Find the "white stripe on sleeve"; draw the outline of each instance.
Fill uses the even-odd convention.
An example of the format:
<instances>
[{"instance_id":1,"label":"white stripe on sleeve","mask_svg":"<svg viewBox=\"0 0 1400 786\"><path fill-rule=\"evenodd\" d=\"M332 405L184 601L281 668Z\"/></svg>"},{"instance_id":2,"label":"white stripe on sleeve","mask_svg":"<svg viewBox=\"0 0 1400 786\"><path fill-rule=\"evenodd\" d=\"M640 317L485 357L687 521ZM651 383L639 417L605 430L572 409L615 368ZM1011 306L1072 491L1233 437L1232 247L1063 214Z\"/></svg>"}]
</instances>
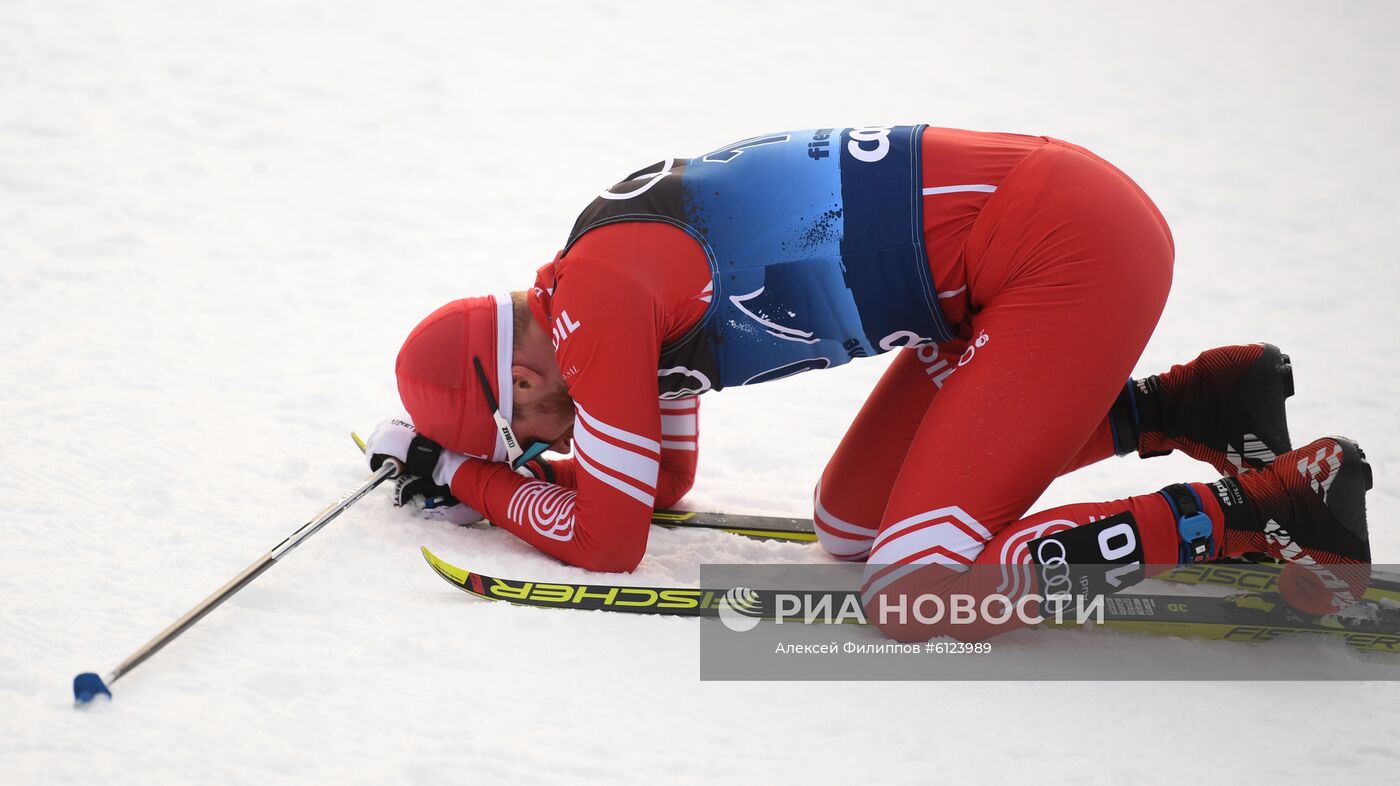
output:
<instances>
[{"instance_id":1,"label":"white stripe on sleeve","mask_svg":"<svg viewBox=\"0 0 1400 786\"><path fill-rule=\"evenodd\" d=\"M592 476L638 501L650 508L654 506L655 501L654 496L646 494L631 485L601 471L588 462L582 451L575 450L575 459L578 465L583 468Z\"/></svg>"},{"instance_id":2,"label":"white stripe on sleeve","mask_svg":"<svg viewBox=\"0 0 1400 786\"><path fill-rule=\"evenodd\" d=\"M661 428L663 436L695 436L697 432L697 416L693 414L682 414L678 415L661 415Z\"/></svg>"},{"instance_id":3,"label":"white stripe on sleeve","mask_svg":"<svg viewBox=\"0 0 1400 786\"><path fill-rule=\"evenodd\" d=\"M655 459L631 450L620 447L602 440L591 431L583 422L579 421L575 425L574 435L576 448L589 456L593 462L616 472L634 479L651 489L655 488L658 476L659 462Z\"/></svg>"},{"instance_id":4,"label":"white stripe on sleeve","mask_svg":"<svg viewBox=\"0 0 1400 786\"><path fill-rule=\"evenodd\" d=\"M658 454L661 446L655 441L627 431L614 427L594 418L587 413L582 406L576 403L575 407L579 422L584 423L593 430L623 442L635 445Z\"/></svg>"}]
</instances>

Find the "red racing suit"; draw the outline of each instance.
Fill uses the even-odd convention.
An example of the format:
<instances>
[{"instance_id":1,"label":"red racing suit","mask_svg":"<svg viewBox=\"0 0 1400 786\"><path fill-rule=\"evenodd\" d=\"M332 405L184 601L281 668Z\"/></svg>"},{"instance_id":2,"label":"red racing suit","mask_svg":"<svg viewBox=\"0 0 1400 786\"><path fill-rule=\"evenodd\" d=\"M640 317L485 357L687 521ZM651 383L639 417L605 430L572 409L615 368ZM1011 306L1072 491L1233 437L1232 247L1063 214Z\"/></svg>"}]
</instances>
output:
<instances>
[{"instance_id":1,"label":"red racing suit","mask_svg":"<svg viewBox=\"0 0 1400 786\"><path fill-rule=\"evenodd\" d=\"M1131 508L1138 519L1147 562L1176 562L1175 517L1159 494L1058 509L1021 521L1025 511L1058 474L1114 454L1107 414L1156 324L1170 287L1173 247L1167 225L1145 194L1124 174L1084 149L1050 138L929 128L922 131L922 239L942 315L956 331L954 340L903 349L855 421L818 485L814 508L821 543L838 558L872 561L866 589L883 580L879 571L898 562L1024 560L1024 542ZM697 461L698 397L659 398L657 362L664 348L688 335L709 309L715 275L701 245L686 231L664 223L619 221L588 231L538 274L529 300L534 318L554 340L556 360L576 406L573 458L557 461L557 484L522 477L503 464L468 459L451 481L453 494L520 538L565 562L598 571L631 571L644 555L652 509L673 505L692 484ZM1206 490L1203 505L1219 529L1224 518Z\"/></svg>"}]
</instances>

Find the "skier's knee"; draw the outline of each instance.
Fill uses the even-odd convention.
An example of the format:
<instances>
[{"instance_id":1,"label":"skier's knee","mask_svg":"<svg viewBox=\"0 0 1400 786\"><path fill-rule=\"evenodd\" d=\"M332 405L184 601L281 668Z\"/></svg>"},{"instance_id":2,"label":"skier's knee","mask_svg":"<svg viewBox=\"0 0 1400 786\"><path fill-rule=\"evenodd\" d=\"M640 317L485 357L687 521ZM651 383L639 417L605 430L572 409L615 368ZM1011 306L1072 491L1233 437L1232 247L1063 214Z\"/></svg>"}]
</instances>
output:
<instances>
[{"instance_id":1,"label":"skier's knee","mask_svg":"<svg viewBox=\"0 0 1400 786\"><path fill-rule=\"evenodd\" d=\"M818 540L824 549L837 558L850 561L862 561L868 556L877 532L878 521L860 521L859 517L848 514L844 517L832 512L831 504L838 496L824 492L822 484L818 483L814 496L813 519Z\"/></svg>"}]
</instances>

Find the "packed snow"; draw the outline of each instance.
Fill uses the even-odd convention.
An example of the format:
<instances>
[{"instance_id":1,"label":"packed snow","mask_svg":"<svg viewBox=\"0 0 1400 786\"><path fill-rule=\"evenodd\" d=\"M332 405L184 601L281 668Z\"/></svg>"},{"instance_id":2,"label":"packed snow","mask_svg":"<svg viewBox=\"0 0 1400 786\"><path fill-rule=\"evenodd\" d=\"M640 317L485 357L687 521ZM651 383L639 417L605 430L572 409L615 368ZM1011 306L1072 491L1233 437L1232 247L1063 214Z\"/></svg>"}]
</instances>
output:
<instances>
[{"instance_id":1,"label":"packed snow","mask_svg":"<svg viewBox=\"0 0 1400 786\"><path fill-rule=\"evenodd\" d=\"M531 610L472 600L431 574L417 547L499 576L693 584L703 562L824 562L817 546L760 543L718 533L656 531L635 575L602 579L547 559L502 532L419 521L376 492L113 688L117 699L75 712L69 682L78 671L106 671L368 473L347 434L399 413L391 362L409 328L448 298L525 288L597 189L650 162L776 129L905 122L1052 135L1086 145L1135 177L1171 221L1178 254L1174 293L1137 370L1149 374L1213 346L1267 338L1293 356L1298 390L1289 408L1296 445L1333 432L1359 438L1376 472L1369 505L1376 560L1400 563L1397 317L1400 54L1392 44L1400 14L1390 2L714 3L201 2L44 2L0 2L0 456L0 782L11 784L566 782L632 783L997 782L1168 784L1201 777L1278 783L1391 777L1400 764L1392 729L1400 665L1371 669L1372 683L700 682L695 621ZM886 361L879 359L704 399L694 508L808 516L814 479ZM1056 482L1036 507L1120 497L1211 476L1210 468L1178 457L1108 461ZM1148 638L1114 642L1113 657L1153 659L1182 673L1217 659L1352 658L1327 642L1261 648ZM1100 640L1062 635L1043 657L1095 657Z\"/></svg>"}]
</instances>

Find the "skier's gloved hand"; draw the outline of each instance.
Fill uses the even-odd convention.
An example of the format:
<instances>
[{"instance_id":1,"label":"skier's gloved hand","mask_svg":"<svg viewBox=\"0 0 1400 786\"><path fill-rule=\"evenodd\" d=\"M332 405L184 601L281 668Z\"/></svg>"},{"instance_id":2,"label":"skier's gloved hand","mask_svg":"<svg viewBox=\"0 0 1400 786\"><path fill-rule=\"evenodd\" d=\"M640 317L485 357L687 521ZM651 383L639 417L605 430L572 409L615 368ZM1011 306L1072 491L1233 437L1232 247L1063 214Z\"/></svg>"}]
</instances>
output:
<instances>
[{"instance_id":1,"label":"skier's gloved hand","mask_svg":"<svg viewBox=\"0 0 1400 786\"><path fill-rule=\"evenodd\" d=\"M483 520L484 515L453 497L448 487L433 484L430 479L414 475L404 474L398 477L395 484L394 507L410 507L420 517L432 520L447 521L463 527Z\"/></svg>"},{"instance_id":2,"label":"skier's gloved hand","mask_svg":"<svg viewBox=\"0 0 1400 786\"><path fill-rule=\"evenodd\" d=\"M446 450L431 440L419 434L411 423L403 420L393 419L380 422L366 442L365 453L371 470L377 470L388 457L397 460L403 467L403 474L416 476L431 481L432 485L446 487L450 485L453 476L466 460L466 456Z\"/></svg>"}]
</instances>

